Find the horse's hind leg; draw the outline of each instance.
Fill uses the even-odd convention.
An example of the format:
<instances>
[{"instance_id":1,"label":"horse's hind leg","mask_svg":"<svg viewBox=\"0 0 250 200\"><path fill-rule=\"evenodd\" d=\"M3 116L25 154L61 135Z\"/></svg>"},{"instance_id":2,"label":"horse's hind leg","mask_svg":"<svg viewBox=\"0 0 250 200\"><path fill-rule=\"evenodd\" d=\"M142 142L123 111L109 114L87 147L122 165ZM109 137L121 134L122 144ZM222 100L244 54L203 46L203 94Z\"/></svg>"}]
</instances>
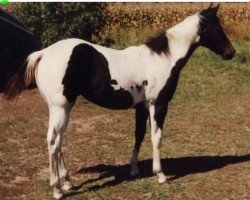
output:
<instances>
[{"instance_id":1,"label":"horse's hind leg","mask_svg":"<svg viewBox=\"0 0 250 200\"><path fill-rule=\"evenodd\" d=\"M60 183L60 178L68 175L67 170L66 170L64 165L61 165L62 154L61 151L61 146L64 132L67 127L69 116L70 108L66 107L58 106L49 106L50 116L49 122L49 126L47 138L49 154L50 168L50 185L54 187L54 198L58 199L62 198L63 194L61 190ZM62 174L60 177L60 173Z\"/></svg>"},{"instance_id":2,"label":"horse's hind leg","mask_svg":"<svg viewBox=\"0 0 250 200\"><path fill-rule=\"evenodd\" d=\"M138 166L138 156L141 144L144 138L146 131L146 125L147 119L149 115L148 111L146 107L143 103L136 105L136 121L135 140L135 144L132 157L131 158L131 170L130 175L133 176L137 175L139 173Z\"/></svg>"}]
</instances>

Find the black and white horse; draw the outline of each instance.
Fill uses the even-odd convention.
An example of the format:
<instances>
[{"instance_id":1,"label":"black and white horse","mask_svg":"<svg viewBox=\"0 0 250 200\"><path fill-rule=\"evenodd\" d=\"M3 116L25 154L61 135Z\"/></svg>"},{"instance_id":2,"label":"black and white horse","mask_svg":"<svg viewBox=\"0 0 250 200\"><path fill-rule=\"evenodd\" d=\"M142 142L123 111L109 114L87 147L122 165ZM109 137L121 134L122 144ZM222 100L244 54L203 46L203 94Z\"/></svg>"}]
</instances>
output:
<instances>
[{"instance_id":1,"label":"black and white horse","mask_svg":"<svg viewBox=\"0 0 250 200\"><path fill-rule=\"evenodd\" d=\"M166 177L162 171L160 156L160 149L164 120L167 113L168 105L172 98L176 88L181 70L197 47L202 46L207 48L226 59L231 59L235 53L235 49L225 34L217 16L218 7L210 7L192 16L188 17L182 22L158 36L150 39L144 44L137 46L132 46L122 50L111 49L78 39L69 39L58 42L47 48L32 54L27 58L27 62L13 78L6 93L7 97L12 98L18 96L22 90L31 87L36 84L41 94L49 106L50 118L47 138L50 164L50 183L54 188L54 197L58 199L63 196L62 190L69 190L72 186L64 161L61 146L64 132L68 124L71 109L79 95L100 106L112 109L121 109L136 108L136 117L135 144L131 162L131 175L138 175L138 153L145 134L147 117L150 117L152 143L153 147L153 172L157 174L159 183L166 182ZM66 179L62 188L60 183L61 179Z\"/></svg>"}]
</instances>

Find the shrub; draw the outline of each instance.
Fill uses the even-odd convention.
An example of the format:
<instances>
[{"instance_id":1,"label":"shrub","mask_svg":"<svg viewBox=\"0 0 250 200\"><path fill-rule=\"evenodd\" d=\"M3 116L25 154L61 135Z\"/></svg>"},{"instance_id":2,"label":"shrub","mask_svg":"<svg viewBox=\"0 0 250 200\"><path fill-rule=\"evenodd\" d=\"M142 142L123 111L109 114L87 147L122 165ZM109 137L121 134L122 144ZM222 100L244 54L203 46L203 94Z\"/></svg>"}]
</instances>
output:
<instances>
[{"instance_id":1,"label":"shrub","mask_svg":"<svg viewBox=\"0 0 250 200\"><path fill-rule=\"evenodd\" d=\"M62 39L75 37L84 39L93 42L93 36L98 36L98 34L102 29L105 26L107 17L105 12L107 5L106 3L21 3L13 10L13 14L22 20L34 33L40 37L43 42L44 46L52 45L51 44Z\"/></svg>"}]
</instances>

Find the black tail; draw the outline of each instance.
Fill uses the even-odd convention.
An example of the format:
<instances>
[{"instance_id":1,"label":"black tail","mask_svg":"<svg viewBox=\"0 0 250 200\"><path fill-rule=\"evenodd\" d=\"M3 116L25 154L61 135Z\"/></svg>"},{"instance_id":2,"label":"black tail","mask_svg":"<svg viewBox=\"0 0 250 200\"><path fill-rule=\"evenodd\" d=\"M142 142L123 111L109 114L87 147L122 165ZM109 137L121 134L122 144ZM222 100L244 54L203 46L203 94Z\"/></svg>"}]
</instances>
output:
<instances>
[{"instance_id":1,"label":"black tail","mask_svg":"<svg viewBox=\"0 0 250 200\"><path fill-rule=\"evenodd\" d=\"M18 70L10 79L7 83L6 87L4 91L4 97L8 100L12 100L18 97L26 87L25 86L25 74L27 65L27 61L25 61L25 62Z\"/></svg>"}]
</instances>

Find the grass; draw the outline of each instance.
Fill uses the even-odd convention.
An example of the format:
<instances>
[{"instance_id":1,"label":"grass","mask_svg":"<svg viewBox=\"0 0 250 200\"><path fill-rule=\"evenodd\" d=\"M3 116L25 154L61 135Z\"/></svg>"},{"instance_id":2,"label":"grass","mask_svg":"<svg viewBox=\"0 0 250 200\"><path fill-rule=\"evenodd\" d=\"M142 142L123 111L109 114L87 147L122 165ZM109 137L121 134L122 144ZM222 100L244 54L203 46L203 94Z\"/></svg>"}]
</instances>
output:
<instances>
[{"instance_id":1,"label":"grass","mask_svg":"<svg viewBox=\"0 0 250 200\"><path fill-rule=\"evenodd\" d=\"M79 190L68 194L67 199L172 199L197 199L216 200L239 199L246 200L250 198L249 186L250 167L249 163L250 135L250 68L249 63L250 55L248 42L234 41L238 54L232 61L224 61L219 57L205 49L198 49L182 72L180 81L174 98L170 105L169 113L165 123L162 150L163 166L170 180L168 184L159 185L151 169L151 149L150 134L147 134L140 153L140 174L138 178L132 180L129 175L129 159L132 153L134 137L134 110L118 111L112 111L98 107L79 98L72 112L71 120L65 136L63 148L67 165L75 185L80 185ZM25 91L17 102L0 101L0 199L51 199L52 191L49 185L48 164L46 136L48 117L48 109L37 90ZM129 41L125 40L115 47L120 48L137 42L131 37Z\"/></svg>"}]
</instances>

